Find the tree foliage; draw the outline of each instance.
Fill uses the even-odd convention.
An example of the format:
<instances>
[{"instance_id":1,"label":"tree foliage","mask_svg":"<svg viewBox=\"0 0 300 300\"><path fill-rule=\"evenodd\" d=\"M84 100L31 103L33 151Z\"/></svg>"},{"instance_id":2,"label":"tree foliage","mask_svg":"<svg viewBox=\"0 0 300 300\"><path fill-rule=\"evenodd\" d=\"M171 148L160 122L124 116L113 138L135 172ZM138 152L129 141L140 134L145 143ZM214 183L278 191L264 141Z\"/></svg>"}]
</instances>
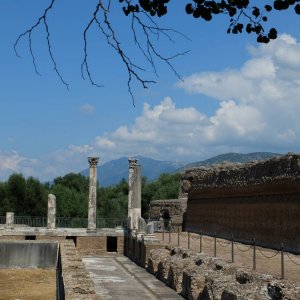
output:
<instances>
[{"instance_id":1,"label":"tree foliage","mask_svg":"<svg viewBox=\"0 0 300 300\"><path fill-rule=\"evenodd\" d=\"M226 32L235 34L242 33L245 29L247 33L253 33L257 35L257 42L262 43L267 43L272 39L277 39L277 30L273 27L266 32L264 24L268 21L267 15L273 10L282 11L290 9L293 9L296 14L300 14L300 7L299 0L276 0L262 1L258 4L252 5L256 1L246 0L192 0L194 1L188 0L185 5L185 10L187 14L197 19L207 21L211 21L218 15L225 15L229 17L229 26ZM168 13L168 6L171 1L169 0L140 0L136 1L124 0L119 0L120 3L124 3L123 10L126 16L144 11L148 13L152 16L162 17Z\"/></svg>"},{"instance_id":2,"label":"tree foliage","mask_svg":"<svg viewBox=\"0 0 300 300\"><path fill-rule=\"evenodd\" d=\"M9 211L13 212L17 215L44 216L46 215L47 211L47 190L46 186L40 183L37 179L30 177L26 179L20 174L12 174L6 182L0 183L0 215L4 215L5 213Z\"/></svg>"},{"instance_id":3,"label":"tree foliage","mask_svg":"<svg viewBox=\"0 0 300 300\"><path fill-rule=\"evenodd\" d=\"M116 29L111 20L111 9L122 9L125 16L130 17L131 37L125 37L134 41L136 52L141 54L150 65L155 74L157 75L155 60L162 61L170 67L179 79L179 74L173 66L172 61L179 56L187 53L187 51L165 55L159 50L158 41L164 38L170 41L174 41L174 36L183 34L173 29L161 27L158 23L158 19L167 15L175 1L167 0L119 0L119 7L117 1L105 0L97 0L89 20L83 29L82 40L83 40L81 70L82 77L88 79L92 85L102 86L94 81L89 65L88 56L88 34L92 28L96 28L99 34L119 57L123 63L128 75L127 86L134 102L131 82L136 81L141 84L143 88L147 88L151 83L155 83L154 79L146 79L144 73L145 69L134 60L135 55L130 55L122 44L122 40L117 34ZM225 16L228 20L227 34L239 34L245 32L256 35L258 43L267 43L277 38L276 26L268 27L268 16L274 11L294 10L295 14L300 14L300 0L263 0L259 1L249 0L181 0L183 10L193 18L209 22L213 21L220 16ZM54 70L64 85L68 88L68 84L61 73L55 58L51 38L51 26L48 20L48 16L55 13L57 0L49 0L49 4L41 15L37 17L27 29L17 37L14 47L17 56L19 56L17 46L24 37L28 39L30 53L36 73L39 74L34 53L33 38L33 33L40 28L44 29L50 59Z\"/></svg>"},{"instance_id":4,"label":"tree foliage","mask_svg":"<svg viewBox=\"0 0 300 300\"><path fill-rule=\"evenodd\" d=\"M41 183L38 179L31 177L25 179L22 174L12 174L6 182L0 182L0 216L9 211L21 216L47 216L47 198L49 193L56 195L57 211L57 216L64 217L77 217L86 218L88 213L88 199L89 179L79 174L71 173L62 177L58 177L54 179L53 183ZM98 187L97 192L97 217L104 218L127 218L128 208L128 182L123 178L117 185L106 187ZM180 174L176 174L161 174L157 180L148 182L146 177L142 177L142 214L144 218L148 218L148 211L151 200L160 199L172 199L178 197L179 183Z\"/></svg>"}]
</instances>

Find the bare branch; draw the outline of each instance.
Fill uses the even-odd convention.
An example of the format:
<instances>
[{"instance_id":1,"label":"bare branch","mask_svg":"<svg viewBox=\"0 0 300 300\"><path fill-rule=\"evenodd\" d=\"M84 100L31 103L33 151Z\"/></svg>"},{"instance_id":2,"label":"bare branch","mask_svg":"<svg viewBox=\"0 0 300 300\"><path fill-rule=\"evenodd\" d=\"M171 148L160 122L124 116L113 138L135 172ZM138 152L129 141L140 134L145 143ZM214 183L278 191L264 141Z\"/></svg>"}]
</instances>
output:
<instances>
[{"instance_id":1,"label":"bare branch","mask_svg":"<svg viewBox=\"0 0 300 300\"><path fill-rule=\"evenodd\" d=\"M146 79L142 73L146 71L143 67L135 63L134 61L125 50L121 44L121 41L117 35L110 18L111 0L98 0L96 6L90 19L83 31L83 59L81 63L81 75L84 80L86 77L91 84L98 87L103 86L96 83L93 78L88 59L88 33L95 24L109 46L113 48L125 66L128 76L127 85L129 93L135 106L135 102L132 85L134 80L139 82L143 88L148 88L149 84L156 82L154 80ZM155 75L158 76L155 62L155 58L166 63L180 80L181 77L172 65L172 60L179 56L187 54L190 51L184 51L168 57L164 56L156 47L156 43L161 37L165 38L170 42L174 43L173 35L176 34L188 39L185 35L173 29L160 27L153 19L148 12L142 10L132 13L131 28L133 36L133 40L137 48L151 66ZM17 56L20 57L17 50L17 46L22 38L28 36L29 48L36 74L39 74L33 49L32 33L42 24L45 28L48 52L55 72L63 84L68 88L68 85L61 74L53 54L53 48L51 43L50 32L47 20L48 13L53 7L56 0L51 0L50 4L44 11L43 15L39 17L35 24L18 36L14 45L14 49ZM126 0L126 4L130 5L130 0ZM142 34L137 34L140 29Z\"/></svg>"},{"instance_id":2,"label":"bare branch","mask_svg":"<svg viewBox=\"0 0 300 300\"><path fill-rule=\"evenodd\" d=\"M37 67L35 57L33 53L32 44L32 40L31 36L32 32L29 32L29 48L32 59L32 60L36 74L38 74L40 77L41 75L38 70Z\"/></svg>"},{"instance_id":3,"label":"bare branch","mask_svg":"<svg viewBox=\"0 0 300 300\"><path fill-rule=\"evenodd\" d=\"M184 55L190 52L190 50L178 53L170 57L165 57L157 51L151 39L150 35L155 34L159 39L159 35L162 34L167 37L169 41L174 42L168 32L179 34L185 38L188 39L186 36L173 29L159 27L149 15L145 12L141 12L150 20L151 20L152 26L145 24L137 15L134 11L132 14L132 22L134 25L134 21L137 21L138 25L142 28L146 41L147 46L147 50L148 56L145 52L140 45L140 43L137 37L135 28L132 24L132 30L134 35L134 39L138 46L141 51L150 63L154 70L157 75L155 65L153 59L152 53L158 58L169 66L177 77L181 80L183 80L170 61L178 57Z\"/></svg>"},{"instance_id":4,"label":"bare branch","mask_svg":"<svg viewBox=\"0 0 300 300\"><path fill-rule=\"evenodd\" d=\"M51 2L47 8L44 11L43 15L39 17L39 18L35 24L34 24L28 29L21 34L19 35L14 44L14 50L17 57L21 57L17 51L17 47L21 39L27 36L28 36L29 46L29 50L33 61L34 69L35 67L35 72L40 75L40 74L37 69L35 58L32 47L32 35L33 31L39 27L41 23L43 23L45 27L46 35L48 50L50 57L54 67L54 70L60 79L62 83L66 86L67 89L69 89L68 85L63 78L59 70L58 69L57 64L54 58L52 51L50 36L50 33L47 21L47 17L48 13L53 7L54 3L57 0L51 0Z\"/></svg>"},{"instance_id":5,"label":"bare branch","mask_svg":"<svg viewBox=\"0 0 300 300\"><path fill-rule=\"evenodd\" d=\"M84 69L85 69L88 76L88 78L91 84L96 86L98 87L102 87L102 86L94 82L94 80L92 79L87 58L88 57L87 46L87 34L91 26L96 20L96 16L99 10L100 6L100 4L98 3L95 10L93 14L93 18L90 20L88 24L84 30L83 34L84 46L84 58L81 64L81 74L83 78L84 79L85 79L84 74Z\"/></svg>"}]
</instances>

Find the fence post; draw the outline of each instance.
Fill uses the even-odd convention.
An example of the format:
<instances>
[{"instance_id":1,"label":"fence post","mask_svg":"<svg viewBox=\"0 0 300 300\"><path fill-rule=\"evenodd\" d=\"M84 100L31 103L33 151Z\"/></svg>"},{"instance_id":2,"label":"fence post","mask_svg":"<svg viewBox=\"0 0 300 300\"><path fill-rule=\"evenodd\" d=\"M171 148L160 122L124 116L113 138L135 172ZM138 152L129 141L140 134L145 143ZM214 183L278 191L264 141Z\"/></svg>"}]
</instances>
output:
<instances>
[{"instance_id":1,"label":"fence post","mask_svg":"<svg viewBox=\"0 0 300 300\"><path fill-rule=\"evenodd\" d=\"M169 245L171 242L171 229L169 227Z\"/></svg>"},{"instance_id":2,"label":"fence post","mask_svg":"<svg viewBox=\"0 0 300 300\"><path fill-rule=\"evenodd\" d=\"M256 242L254 237L253 248L253 269L255 272L256 268Z\"/></svg>"},{"instance_id":3,"label":"fence post","mask_svg":"<svg viewBox=\"0 0 300 300\"><path fill-rule=\"evenodd\" d=\"M234 262L234 239L232 234L231 247L231 260L233 264Z\"/></svg>"},{"instance_id":4,"label":"fence post","mask_svg":"<svg viewBox=\"0 0 300 300\"><path fill-rule=\"evenodd\" d=\"M179 230L180 232L179 226L177 231L178 235L177 238L178 236L177 243L178 248L180 245L180 234Z\"/></svg>"},{"instance_id":5,"label":"fence post","mask_svg":"<svg viewBox=\"0 0 300 300\"><path fill-rule=\"evenodd\" d=\"M282 242L281 245L281 279L284 279L285 274L284 273L284 247Z\"/></svg>"},{"instance_id":6,"label":"fence post","mask_svg":"<svg viewBox=\"0 0 300 300\"><path fill-rule=\"evenodd\" d=\"M214 241L214 257L218 256L217 255L217 248L216 250L217 246L217 241L216 234L215 232Z\"/></svg>"},{"instance_id":7,"label":"fence post","mask_svg":"<svg viewBox=\"0 0 300 300\"><path fill-rule=\"evenodd\" d=\"M202 232L201 230L200 237L200 254L202 251Z\"/></svg>"},{"instance_id":8,"label":"fence post","mask_svg":"<svg viewBox=\"0 0 300 300\"><path fill-rule=\"evenodd\" d=\"M190 249L190 232L188 232L188 249Z\"/></svg>"}]
</instances>

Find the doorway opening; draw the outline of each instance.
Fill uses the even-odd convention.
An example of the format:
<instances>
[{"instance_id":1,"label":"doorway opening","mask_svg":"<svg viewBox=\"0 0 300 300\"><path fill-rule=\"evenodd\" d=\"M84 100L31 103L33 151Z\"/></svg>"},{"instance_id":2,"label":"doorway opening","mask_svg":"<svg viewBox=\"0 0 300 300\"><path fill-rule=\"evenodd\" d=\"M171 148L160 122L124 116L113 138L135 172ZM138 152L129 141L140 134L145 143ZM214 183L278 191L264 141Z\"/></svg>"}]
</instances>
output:
<instances>
[{"instance_id":1,"label":"doorway opening","mask_svg":"<svg viewBox=\"0 0 300 300\"><path fill-rule=\"evenodd\" d=\"M117 252L117 237L111 236L107 236L107 252Z\"/></svg>"}]
</instances>

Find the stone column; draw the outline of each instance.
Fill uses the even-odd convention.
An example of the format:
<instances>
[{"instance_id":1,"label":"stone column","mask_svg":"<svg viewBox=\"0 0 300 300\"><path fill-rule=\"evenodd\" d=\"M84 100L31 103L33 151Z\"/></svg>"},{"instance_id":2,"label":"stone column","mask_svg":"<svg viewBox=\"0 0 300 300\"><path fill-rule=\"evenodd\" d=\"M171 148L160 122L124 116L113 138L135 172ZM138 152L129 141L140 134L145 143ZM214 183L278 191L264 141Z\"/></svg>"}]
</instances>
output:
<instances>
[{"instance_id":1,"label":"stone column","mask_svg":"<svg viewBox=\"0 0 300 300\"><path fill-rule=\"evenodd\" d=\"M128 159L129 163L129 169L128 188L128 225L131 230L132 228L132 211L133 205L132 207L133 201L134 186L135 178L135 170L137 162L137 159L133 158L130 158Z\"/></svg>"},{"instance_id":2,"label":"stone column","mask_svg":"<svg viewBox=\"0 0 300 300\"><path fill-rule=\"evenodd\" d=\"M134 230L138 230L139 228L139 220L141 217L141 165L136 165L135 170L135 174L134 178L135 178L133 189L132 211L132 227Z\"/></svg>"},{"instance_id":3,"label":"stone column","mask_svg":"<svg viewBox=\"0 0 300 300\"><path fill-rule=\"evenodd\" d=\"M12 212L6 212L6 223L5 227L11 229L14 227L14 213Z\"/></svg>"},{"instance_id":4,"label":"stone column","mask_svg":"<svg viewBox=\"0 0 300 300\"><path fill-rule=\"evenodd\" d=\"M47 223L47 229L55 229L56 227L56 199L55 195L51 194L49 194L48 197L48 206Z\"/></svg>"},{"instance_id":5,"label":"stone column","mask_svg":"<svg viewBox=\"0 0 300 300\"><path fill-rule=\"evenodd\" d=\"M96 231L96 212L97 192L97 165L99 158L100 157L89 157L88 159L90 166L89 187L89 195L88 216L88 226L87 230L90 231Z\"/></svg>"}]
</instances>

